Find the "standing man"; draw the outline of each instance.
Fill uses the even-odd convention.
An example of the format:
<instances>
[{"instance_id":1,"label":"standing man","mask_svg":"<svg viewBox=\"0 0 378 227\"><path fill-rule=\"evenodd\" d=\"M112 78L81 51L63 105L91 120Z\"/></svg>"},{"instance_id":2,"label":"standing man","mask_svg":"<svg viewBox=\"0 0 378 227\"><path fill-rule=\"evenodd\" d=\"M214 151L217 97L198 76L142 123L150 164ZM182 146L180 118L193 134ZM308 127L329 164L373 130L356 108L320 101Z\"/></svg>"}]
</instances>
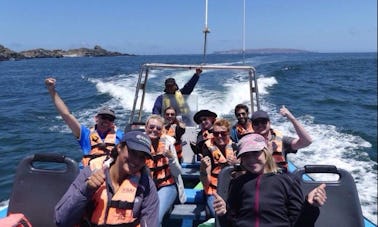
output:
<instances>
[{"instance_id":1,"label":"standing man","mask_svg":"<svg viewBox=\"0 0 378 227\"><path fill-rule=\"evenodd\" d=\"M253 131L252 122L249 118L249 110L247 106L243 104L237 104L235 107L234 114L235 112L235 117L237 118L237 122L231 129L231 131L230 136L233 142L237 143L240 139L240 138L246 134L252 133Z\"/></svg>"},{"instance_id":2,"label":"standing man","mask_svg":"<svg viewBox=\"0 0 378 227\"><path fill-rule=\"evenodd\" d=\"M303 148L308 146L312 143L312 139L303 127L285 106L282 106L280 110L280 114L290 120L294 127L297 134L299 138L296 138L285 136L279 131L271 128L270 120L268 114L264 111L260 110L253 113L251 118L254 132L259 134L263 136L267 142L268 146L273 152L273 157L278 166L284 171L287 172L288 165L286 157L287 153L296 153L298 149Z\"/></svg>"},{"instance_id":3,"label":"standing man","mask_svg":"<svg viewBox=\"0 0 378 227\"><path fill-rule=\"evenodd\" d=\"M99 156L108 155L113 148L118 144L123 135L123 131L119 129L115 126L114 121L116 118L114 110L113 110L108 107L104 107L100 109L94 118L95 124L92 128L88 128L85 126L80 124L76 117L72 115L68 108L55 89L56 83L56 78L45 78L45 84L49 92L53 102L58 112L71 130L73 134L77 139L81 147L83 154L83 158L82 162L85 167L91 159Z\"/></svg>"},{"instance_id":4,"label":"standing man","mask_svg":"<svg viewBox=\"0 0 378 227\"><path fill-rule=\"evenodd\" d=\"M165 84L164 94L158 96L155 101L152 111L153 115L154 114L162 115L163 110L169 106L173 106L176 110L178 115L184 115L189 113L189 107L184 99L184 95L190 95L192 92L199 79L200 74L201 74L203 69L197 68L195 73L189 81L185 84L183 88L179 89L179 88L174 78L170 78L166 79Z\"/></svg>"}]
</instances>

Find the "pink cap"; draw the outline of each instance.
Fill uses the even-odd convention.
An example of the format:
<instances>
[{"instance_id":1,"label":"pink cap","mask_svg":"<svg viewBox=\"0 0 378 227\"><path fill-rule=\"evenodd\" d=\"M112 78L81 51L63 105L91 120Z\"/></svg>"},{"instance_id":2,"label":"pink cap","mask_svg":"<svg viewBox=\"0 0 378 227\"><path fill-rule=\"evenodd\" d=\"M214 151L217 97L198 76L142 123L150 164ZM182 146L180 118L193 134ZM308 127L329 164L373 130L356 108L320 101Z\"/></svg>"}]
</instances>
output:
<instances>
[{"instance_id":1,"label":"pink cap","mask_svg":"<svg viewBox=\"0 0 378 227\"><path fill-rule=\"evenodd\" d=\"M237 156L238 158L243 154L249 152L255 151L259 151L263 150L263 148L267 146L265 140L265 138L259 134L253 133L254 134L249 134L242 137L238 143L238 151L239 151Z\"/></svg>"}]
</instances>

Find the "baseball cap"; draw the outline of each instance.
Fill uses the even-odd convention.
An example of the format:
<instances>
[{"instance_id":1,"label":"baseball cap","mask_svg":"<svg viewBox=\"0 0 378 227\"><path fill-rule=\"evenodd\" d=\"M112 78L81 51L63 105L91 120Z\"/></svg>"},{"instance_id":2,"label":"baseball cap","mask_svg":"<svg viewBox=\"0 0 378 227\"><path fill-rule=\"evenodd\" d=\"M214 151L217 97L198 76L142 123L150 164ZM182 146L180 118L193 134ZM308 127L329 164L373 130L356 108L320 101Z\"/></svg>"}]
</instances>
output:
<instances>
[{"instance_id":1,"label":"baseball cap","mask_svg":"<svg viewBox=\"0 0 378 227\"><path fill-rule=\"evenodd\" d=\"M248 134L244 136L239 140L238 145L238 149L239 151L237 157L239 158L242 154L255 151L260 151L265 147L267 146L265 140L265 138L259 134L253 133L252 134Z\"/></svg>"},{"instance_id":2,"label":"baseball cap","mask_svg":"<svg viewBox=\"0 0 378 227\"><path fill-rule=\"evenodd\" d=\"M107 107L103 107L98 111L97 115L109 115L113 117L114 117L114 119L116 118L115 113L115 111L109 107L105 106Z\"/></svg>"},{"instance_id":3,"label":"baseball cap","mask_svg":"<svg viewBox=\"0 0 378 227\"><path fill-rule=\"evenodd\" d=\"M135 131L130 131L125 133L121 140L121 142L125 142L128 148L134 150L144 152L147 157L152 158L151 153L151 149L150 151L151 145L151 141L149 137L144 133L140 131L134 130Z\"/></svg>"},{"instance_id":4,"label":"baseball cap","mask_svg":"<svg viewBox=\"0 0 378 227\"><path fill-rule=\"evenodd\" d=\"M267 112L260 110L257 111L252 114L251 120L253 121L257 119L267 119L269 122L270 118L269 120L269 114L268 116Z\"/></svg>"}]
</instances>

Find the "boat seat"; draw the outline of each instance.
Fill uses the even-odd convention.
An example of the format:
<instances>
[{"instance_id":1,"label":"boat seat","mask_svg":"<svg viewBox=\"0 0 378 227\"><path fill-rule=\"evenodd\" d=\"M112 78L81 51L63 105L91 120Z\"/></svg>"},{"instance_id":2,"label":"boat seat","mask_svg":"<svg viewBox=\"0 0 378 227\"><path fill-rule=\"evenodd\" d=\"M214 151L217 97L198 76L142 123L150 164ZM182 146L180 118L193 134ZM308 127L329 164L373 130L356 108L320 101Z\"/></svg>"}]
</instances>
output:
<instances>
[{"instance_id":1,"label":"boat seat","mask_svg":"<svg viewBox=\"0 0 378 227\"><path fill-rule=\"evenodd\" d=\"M315 213L313 211L305 216L305 222L301 222L296 226L317 227L335 226L352 227L364 227L364 221L358 194L354 180L350 173L342 169L337 168L332 165L306 165L305 167L296 170L292 173L300 179L303 192L305 196L314 188L323 183L327 184L326 185L327 201L322 207L314 209ZM231 181L233 172L240 170L238 167L228 166L222 169L218 177L218 181L217 192L223 199L227 200L230 181ZM316 181L309 176L310 173L323 174L329 174L338 175L337 180L330 180ZM218 217L217 215L215 225L217 227L226 227L223 217Z\"/></svg>"},{"instance_id":2,"label":"boat seat","mask_svg":"<svg viewBox=\"0 0 378 227\"><path fill-rule=\"evenodd\" d=\"M23 213L33 226L38 226L51 227L55 226L54 215L54 207L66 191L79 172L79 168L77 163L74 160L56 153L40 153L25 157L19 164L17 168L9 201L8 214L13 213Z\"/></svg>"},{"instance_id":3,"label":"boat seat","mask_svg":"<svg viewBox=\"0 0 378 227\"><path fill-rule=\"evenodd\" d=\"M349 172L332 165L307 165L303 168L297 169L294 173L297 177L301 179L301 184L304 196L306 195L314 188L322 183L326 184L327 201L323 206L319 208L319 214L314 213L310 215L318 215L318 217L312 217L315 221L312 226L317 227L332 226L355 227L360 227L364 226L364 220L357 190L354 179ZM336 175L338 179L336 180L328 180L316 181L310 178L307 174L310 174L313 173L324 175Z\"/></svg>"}]
</instances>

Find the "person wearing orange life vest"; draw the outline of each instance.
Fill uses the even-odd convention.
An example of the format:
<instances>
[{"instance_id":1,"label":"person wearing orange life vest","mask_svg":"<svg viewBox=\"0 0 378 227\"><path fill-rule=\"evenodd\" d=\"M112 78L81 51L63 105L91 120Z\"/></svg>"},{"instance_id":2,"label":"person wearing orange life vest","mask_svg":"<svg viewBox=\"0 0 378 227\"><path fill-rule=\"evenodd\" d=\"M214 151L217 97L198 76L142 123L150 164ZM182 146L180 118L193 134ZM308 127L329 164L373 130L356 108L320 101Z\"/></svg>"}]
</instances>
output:
<instances>
[{"instance_id":1,"label":"person wearing orange life vest","mask_svg":"<svg viewBox=\"0 0 378 227\"><path fill-rule=\"evenodd\" d=\"M308 146L312 143L312 139L309 135L304 128L285 106L280 107L280 114L290 120L294 127L297 134L299 138L295 138L283 135L280 131L271 128L270 118L267 112L260 110L253 113L251 118L254 132L260 134L265 138L269 148L273 152L272 154L278 166L285 172L287 172L288 164L285 156L289 153L296 153L298 149L303 148Z\"/></svg>"},{"instance_id":2,"label":"person wearing orange life vest","mask_svg":"<svg viewBox=\"0 0 378 227\"><path fill-rule=\"evenodd\" d=\"M77 177L60 200L55 207L55 221L58 226L134 226L143 227L158 226L158 213L159 201L155 185L145 165L146 160L151 158L151 142L148 136L140 131L130 131L125 134L121 141L112 151L110 157L103 156L92 160L88 166L83 168Z\"/></svg>"},{"instance_id":3,"label":"person wearing orange life vest","mask_svg":"<svg viewBox=\"0 0 378 227\"><path fill-rule=\"evenodd\" d=\"M205 141L213 137L212 132L213 123L215 122L217 115L217 114L209 110L205 109L198 111L193 117L194 122L198 124L200 126L200 130L197 135L196 141L190 141L190 145L193 152L198 155L203 153L202 152L202 148Z\"/></svg>"},{"instance_id":4,"label":"person wearing orange life vest","mask_svg":"<svg viewBox=\"0 0 378 227\"><path fill-rule=\"evenodd\" d=\"M171 107L167 107L164 111L164 115L165 123L163 130L163 133L173 137L176 140L174 144L177 154L178 159L180 164L183 162L182 145L182 136L185 132L185 123L184 123L176 118L176 112L175 108L170 106Z\"/></svg>"},{"instance_id":5,"label":"person wearing orange life vest","mask_svg":"<svg viewBox=\"0 0 378 227\"><path fill-rule=\"evenodd\" d=\"M159 224L162 225L163 217L167 213L174 203L177 197L182 204L186 201L186 197L184 193L184 187L181 175L182 170L178 160L174 145L174 138L163 133L164 119L159 115L152 114L146 121L145 128L146 133L151 140L151 151L152 159L146 160L146 164L150 171L158 191L159 202Z\"/></svg>"},{"instance_id":6,"label":"person wearing orange life vest","mask_svg":"<svg viewBox=\"0 0 378 227\"><path fill-rule=\"evenodd\" d=\"M230 135L233 142L237 143L241 137L245 135L253 132L252 122L249 118L249 110L247 106L243 104L237 104L235 107L234 112L237 119L237 122L231 129Z\"/></svg>"},{"instance_id":7,"label":"person wearing orange life vest","mask_svg":"<svg viewBox=\"0 0 378 227\"><path fill-rule=\"evenodd\" d=\"M230 138L229 133L230 128L230 124L227 120L223 119L219 119L214 122L213 127L213 138L206 140L203 146L203 157L201 158L200 171L200 179L203 185L205 194L207 199L207 205L209 209L211 217L215 217L215 212L213 207L214 197L215 192L216 194L218 180L218 176L222 168L228 165L234 165L240 162L236 159L236 152L237 148Z\"/></svg>"},{"instance_id":8,"label":"person wearing orange life vest","mask_svg":"<svg viewBox=\"0 0 378 227\"><path fill-rule=\"evenodd\" d=\"M99 110L94 118L95 124L92 128L88 128L80 123L75 116L71 113L66 105L55 89L56 83L56 78L45 78L45 84L49 92L53 102L58 112L71 130L75 137L77 138L83 153L83 158L82 163L84 166L88 165L89 160L96 157L109 154L113 147L118 144L123 135L123 130L118 129L114 123L116 116L114 110L108 107L104 107Z\"/></svg>"}]
</instances>

